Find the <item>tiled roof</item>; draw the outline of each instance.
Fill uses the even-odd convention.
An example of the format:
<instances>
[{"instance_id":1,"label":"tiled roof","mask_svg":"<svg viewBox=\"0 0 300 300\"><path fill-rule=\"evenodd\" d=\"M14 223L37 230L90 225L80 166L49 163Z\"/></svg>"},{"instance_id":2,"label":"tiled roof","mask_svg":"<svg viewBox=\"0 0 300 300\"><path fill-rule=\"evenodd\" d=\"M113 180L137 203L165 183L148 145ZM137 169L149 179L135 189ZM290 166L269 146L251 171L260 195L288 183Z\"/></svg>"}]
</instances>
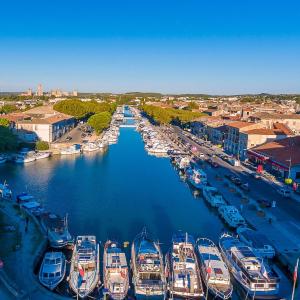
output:
<instances>
[{"instance_id":1,"label":"tiled roof","mask_svg":"<svg viewBox=\"0 0 300 300\"><path fill-rule=\"evenodd\" d=\"M263 128L259 129L253 129L245 131L242 132L248 134L265 135L287 135L287 134L280 130L274 129L270 129Z\"/></svg>"},{"instance_id":2,"label":"tiled roof","mask_svg":"<svg viewBox=\"0 0 300 300\"><path fill-rule=\"evenodd\" d=\"M268 113L260 112L253 115L254 118L267 119L282 119L280 120L289 119L300 119L300 115L296 114L282 114Z\"/></svg>"},{"instance_id":3,"label":"tiled roof","mask_svg":"<svg viewBox=\"0 0 300 300\"><path fill-rule=\"evenodd\" d=\"M255 147L250 149L258 153L269 157L273 160L285 166L289 166L289 159L291 159L291 166L295 165L300 164L300 136L294 136L296 137L291 137L271 142Z\"/></svg>"},{"instance_id":4,"label":"tiled roof","mask_svg":"<svg viewBox=\"0 0 300 300\"><path fill-rule=\"evenodd\" d=\"M228 126L240 129L241 128L242 128L255 124L255 123L244 122L240 121L235 121L237 122L233 122L228 125Z\"/></svg>"}]
</instances>

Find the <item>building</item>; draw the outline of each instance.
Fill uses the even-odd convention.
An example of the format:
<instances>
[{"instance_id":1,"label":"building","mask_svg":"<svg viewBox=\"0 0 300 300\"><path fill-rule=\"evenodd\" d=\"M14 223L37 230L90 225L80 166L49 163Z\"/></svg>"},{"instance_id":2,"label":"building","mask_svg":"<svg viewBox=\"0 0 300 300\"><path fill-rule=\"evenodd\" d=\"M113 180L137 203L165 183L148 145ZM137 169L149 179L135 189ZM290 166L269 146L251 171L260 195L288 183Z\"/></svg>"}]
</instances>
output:
<instances>
[{"instance_id":1,"label":"building","mask_svg":"<svg viewBox=\"0 0 300 300\"><path fill-rule=\"evenodd\" d=\"M263 124L267 128L273 128L271 127L276 123L282 123L286 125L289 128L296 134L300 134L300 115L296 114L291 114L261 113L257 113L249 117L249 119L253 122L258 122Z\"/></svg>"},{"instance_id":2,"label":"building","mask_svg":"<svg viewBox=\"0 0 300 300\"><path fill-rule=\"evenodd\" d=\"M264 169L273 174L280 177L285 178L291 178L294 182L300 183L300 136L291 137L266 143L262 145L252 148L247 151L247 155L249 160L258 165L262 165Z\"/></svg>"},{"instance_id":3,"label":"building","mask_svg":"<svg viewBox=\"0 0 300 300\"><path fill-rule=\"evenodd\" d=\"M32 89L30 88L25 92L20 94L20 96L26 96L31 97L33 94Z\"/></svg>"},{"instance_id":4,"label":"building","mask_svg":"<svg viewBox=\"0 0 300 300\"><path fill-rule=\"evenodd\" d=\"M39 84L37 88L37 92L36 95L39 96L43 96L43 89L42 84Z\"/></svg>"},{"instance_id":5,"label":"building","mask_svg":"<svg viewBox=\"0 0 300 300\"><path fill-rule=\"evenodd\" d=\"M52 106L40 106L27 111L23 114L11 114L6 117L12 122L12 126L20 138L26 141L31 142L38 140L44 140L42 141L52 142L56 140L64 134L74 128L75 124L75 119L71 116L65 114L59 113L53 110Z\"/></svg>"},{"instance_id":6,"label":"building","mask_svg":"<svg viewBox=\"0 0 300 300\"><path fill-rule=\"evenodd\" d=\"M228 125L228 131L225 139L224 144L225 151L237 157L238 159L243 160L247 157L247 149L252 148L258 145L268 142L285 138L292 135L294 133L283 124L278 124L271 129L263 127L265 126L261 123L237 122L233 122Z\"/></svg>"}]
</instances>

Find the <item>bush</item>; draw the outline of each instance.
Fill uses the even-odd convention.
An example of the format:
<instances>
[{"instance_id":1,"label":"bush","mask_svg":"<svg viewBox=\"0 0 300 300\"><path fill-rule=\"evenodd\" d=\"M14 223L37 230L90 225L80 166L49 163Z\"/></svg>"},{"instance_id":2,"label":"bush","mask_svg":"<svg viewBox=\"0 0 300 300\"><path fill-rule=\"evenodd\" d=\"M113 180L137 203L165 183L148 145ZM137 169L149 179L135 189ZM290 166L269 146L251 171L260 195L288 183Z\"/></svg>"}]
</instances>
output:
<instances>
[{"instance_id":1,"label":"bush","mask_svg":"<svg viewBox=\"0 0 300 300\"><path fill-rule=\"evenodd\" d=\"M17 111L18 109L15 105L7 104L1 107L3 108L0 109L0 113L8 114L12 112Z\"/></svg>"},{"instance_id":2,"label":"bush","mask_svg":"<svg viewBox=\"0 0 300 300\"><path fill-rule=\"evenodd\" d=\"M95 131L98 135L105 129L109 127L111 120L111 114L108 112L102 112L94 115L89 118L87 124L91 126Z\"/></svg>"},{"instance_id":3,"label":"bush","mask_svg":"<svg viewBox=\"0 0 300 300\"><path fill-rule=\"evenodd\" d=\"M45 150L49 150L49 143L45 141L37 141L35 147L36 150L41 151Z\"/></svg>"},{"instance_id":4,"label":"bush","mask_svg":"<svg viewBox=\"0 0 300 300\"><path fill-rule=\"evenodd\" d=\"M9 125L9 121L8 120L4 118L0 118L0 126L8 127Z\"/></svg>"}]
</instances>

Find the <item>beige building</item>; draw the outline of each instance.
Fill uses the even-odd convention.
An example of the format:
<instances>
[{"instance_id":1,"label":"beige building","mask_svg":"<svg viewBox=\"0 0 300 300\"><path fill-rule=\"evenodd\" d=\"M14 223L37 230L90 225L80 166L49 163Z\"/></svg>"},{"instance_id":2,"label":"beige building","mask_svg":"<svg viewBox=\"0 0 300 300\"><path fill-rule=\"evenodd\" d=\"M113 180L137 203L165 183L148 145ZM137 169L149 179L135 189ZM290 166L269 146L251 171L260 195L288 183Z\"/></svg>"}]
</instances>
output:
<instances>
[{"instance_id":1,"label":"beige building","mask_svg":"<svg viewBox=\"0 0 300 300\"><path fill-rule=\"evenodd\" d=\"M256 122L262 123L266 128L271 128L273 127L275 123L282 123L284 124L296 134L300 134L300 115L296 114L281 114L261 113L256 113L249 118L251 121Z\"/></svg>"},{"instance_id":2,"label":"beige building","mask_svg":"<svg viewBox=\"0 0 300 300\"><path fill-rule=\"evenodd\" d=\"M285 125L281 124L274 124L274 127L272 129L264 127L264 124L260 123L238 122L234 122L229 124L226 138L224 144L225 151L235 156L239 159L244 160L247 155L246 151L250 148L269 142L276 140L282 139L287 137L293 135L293 132L286 127Z\"/></svg>"}]
</instances>

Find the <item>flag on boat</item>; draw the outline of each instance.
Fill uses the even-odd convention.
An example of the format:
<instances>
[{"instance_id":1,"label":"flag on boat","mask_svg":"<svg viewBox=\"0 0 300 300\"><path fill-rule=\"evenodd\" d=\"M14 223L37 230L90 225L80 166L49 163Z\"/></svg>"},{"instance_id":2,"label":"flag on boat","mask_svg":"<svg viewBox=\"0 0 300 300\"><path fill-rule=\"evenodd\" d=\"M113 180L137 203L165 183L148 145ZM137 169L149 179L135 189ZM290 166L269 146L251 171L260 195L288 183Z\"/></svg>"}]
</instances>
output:
<instances>
[{"instance_id":1,"label":"flag on boat","mask_svg":"<svg viewBox=\"0 0 300 300\"><path fill-rule=\"evenodd\" d=\"M297 281L298 273L297 275L298 271L298 268L299 258L296 263L293 275L293 280L295 284Z\"/></svg>"},{"instance_id":2,"label":"flag on boat","mask_svg":"<svg viewBox=\"0 0 300 300\"><path fill-rule=\"evenodd\" d=\"M78 264L78 268L80 276L81 277L83 278L84 276L84 270L81 264Z\"/></svg>"}]
</instances>

